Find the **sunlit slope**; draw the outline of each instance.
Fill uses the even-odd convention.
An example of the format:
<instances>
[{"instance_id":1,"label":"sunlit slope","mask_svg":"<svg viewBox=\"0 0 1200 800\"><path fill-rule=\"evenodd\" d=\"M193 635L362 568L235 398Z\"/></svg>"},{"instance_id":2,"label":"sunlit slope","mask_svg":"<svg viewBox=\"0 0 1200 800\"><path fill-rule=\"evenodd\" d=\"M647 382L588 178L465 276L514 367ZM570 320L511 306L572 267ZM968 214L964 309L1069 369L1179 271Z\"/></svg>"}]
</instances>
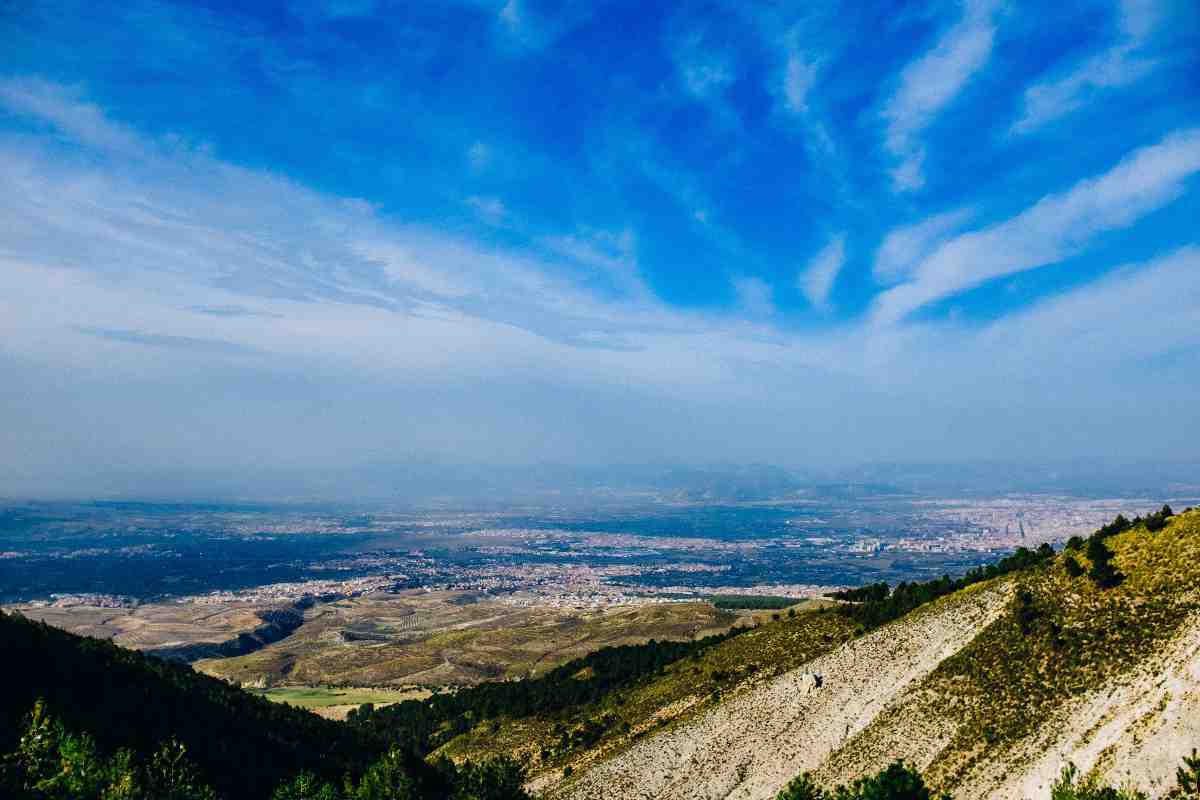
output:
<instances>
[{"instance_id":1,"label":"sunlit slope","mask_svg":"<svg viewBox=\"0 0 1200 800\"><path fill-rule=\"evenodd\" d=\"M936 669L941 661L968 643L977 631L1004 612L1010 586L981 584L921 609L896 622L845 643L711 709L676 728L641 741L627 751L567 783L562 795L577 798L653 797L658 798L770 798L798 772L817 768L834 749L869 725L878 713L904 690Z\"/></svg>"},{"instance_id":2,"label":"sunlit slope","mask_svg":"<svg viewBox=\"0 0 1200 800\"><path fill-rule=\"evenodd\" d=\"M673 603L583 611L545 606L522 607L493 601L463 603L457 593L378 595L317 605L306 614L305 623L292 635L249 655L196 662L197 670L243 685L263 687L297 685L372 686L395 685L471 685L487 680L527 677L606 646L643 642L649 639L684 640L724 631L736 620L736 615L716 609L707 603Z\"/></svg>"},{"instance_id":3,"label":"sunlit slope","mask_svg":"<svg viewBox=\"0 0 1200 800\"><path fill-rule=\"evenodd\" d=\"M658 726L653 705L623 712L634 735L604 738L565 757L530 758L537 775L533 784L554 796L578 798L772 798L793 775L808 770L829 787L904 758L922 770L933 784L961 798L1042 796L1067 759L1116 783L1130 782L1160 792L1184 753L1200 742L1200 511L1175 516L1158 532L1140 526L1105 540L1123 580L1113 588L1102 588L1087 574L1092 565L1083 548L1070 554L1083 574L1069 575L1063 553L1045 564L958 591L864 636L831 642L828 648L767 651L753 647L756 641L780 641L787 626L833 625L838 614L816 614L772 624L714 648L704 659L728 658L735 644L745 665L756 664L739 689L701 700L702 689L683 693L664 715L674 723ZM450 744L446 751L457 757L482 751L487 733L493 746L519 752L521 741L555 742L553 720L507 722ZM650 694L683 679L686 663L637 691ZM567 729L579 719L557 723Z\"/></svg>"},{"instance_id":4,"label":"sunlit slope","mask_svg":"<svg viewBox=\"0 0 1200 800\"><path fill-rule=\"evenodd\" d=\"M1017 575L1008 608L967 646L946 661L828 758L817 773L824 783L839 783L890 758L903 757L923 769L931 783L962 798L1043 796L1067 759L1120 785L1128 782L1155 793L1168 783L1181 757L1200 742L1200 512L1193 511L1173 517L1163 529L1151 533L1142 525L1105 540L1123 580L1113 588L1101 588L1086 574L1091 564L1082 550L1061 555L1049 567ZM1066 568L1066 556L1075 559L1085 571L1073 577Z\"/></svg>"},{"instance_id":5,"label":"sunlit slope","mask_svg":"<svg viewBox=\"0 0 1200 800\"><path fill-rule=\"evenodd\" d=\"M557 713L524 718L487 721L449 743L438 752L458 760L505 754L517 757L530 768L535 788L551 787L566 769L577 774L591 765L652 737L655 732L668 730L744 694L832 650L853 637L854 624L841 615L815 610L832 605L823 601L807 601L790 610L757 615L766 623L665 667L660 673L629 688L610 694L599 703L566 709Z\"/></svg>"}]
</instances>

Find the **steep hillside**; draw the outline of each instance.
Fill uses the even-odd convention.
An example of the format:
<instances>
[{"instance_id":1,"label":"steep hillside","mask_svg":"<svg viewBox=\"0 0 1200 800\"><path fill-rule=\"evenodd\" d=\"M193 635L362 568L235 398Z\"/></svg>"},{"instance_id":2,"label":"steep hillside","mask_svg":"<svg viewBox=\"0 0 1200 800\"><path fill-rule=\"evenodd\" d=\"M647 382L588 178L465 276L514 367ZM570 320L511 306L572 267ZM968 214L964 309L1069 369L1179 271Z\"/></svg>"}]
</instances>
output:
<instances>
[{"instance_id":1,"label":"steep hillside","mask_svg":"<svg viewBox=\"0 0 1200 800\"><path fill-rule=\"evenodd\" d=\"M590 707L561 714L490 722L451 742L440 751L458 759L503 751L517 754L535 770L534 788L562 798L772 798L794 775L807 770L826 787L844 783L902 758L922 771L932 786L963 798L1043 796L1068 760L1108 781L1162 793L1183 756L1200 742L1200 511L1189 512L1097 537L1104 549L1084 543L1039 564L964 588L860 636L842 613L816 612L785 618L712 648L695 663L679 662L645 684Z\"/></svg>"},{"instance_id":2,"label":"steep hillside","mask_svg":"<svg viewBox=\"0 0 1200 800\"><path fill-rule=\"evenodd\" d=\"M1063 553L1050 568L1032 571L1010 580L1013 593L1006 612L980 631L974 640L901 696L865 730L832 753L816 774L827 783L839 782L875 766L877 757L904 758L923 769L932 784L961 798L984 797L1017 798L1044 795L1066 760L1109 780L1159 792L1182 758L1200 739L1200 563L1200 512L1193 511L1173 517L1154 532L1143 523L1104 540L1120 579L1116 586L1103 587L1090 573L1094 565L1081 548Z\"/></svg>"},{"instance_id":3,"label":"steep hillside","mask_svg":"<svg viewBox=\"0 0 1200 800\"><path fill-rule=\"evenodd\" d=\"M553 713L526 716L508 716L481 724L445 745L438 753L459 760L511 754L542 776L533 784L540 789L568 768L576 772L598 759L620 751L659 730L666 729L740 695L831 650L852 638L855 622L823 609L825 604L812 602L762 618L779 618L669 664L646 679L605 695L598 702L565 707Z\"/></svg>"},{"instance_id":4,"label":"steep hillside","mask_svg":"<svg viewBox=\"0 0 1200 800\"><path fill-rule=\"evenodd\" d=\"M1011 588L1007 585L979 585L914 612L901 620L830 650L775 678L759 684L679 726L644 740L563 787L562 796L581 798L646 797L663 798L770 798L798 772L816 768L834 749L868 725L904 689L928 675L946 658L970 642L975 633L1003 613Z\"/></svg>"},{"instance_id":5,"label":"steep hillside","mask_svg":"<svg viewBox=\"0 0 1200 800\"><path fill-rule=\"evenodd\" d=\"M190 667L118 647L110 642L81 637L14 615L0 613L0 645L6 660L5 686L0 695L0 797L26 800L340 800L529 800L521 788L522 772L516 763L499 761L456 768L448 763L433 764L372 729L331 721L302 710L272 702L193 671Z\"/></svg>"},{"instance_id":6,"label":"steep hillside","mask_svg":"<svg viewBox=\"0 0 1200 800\"><path fill-rule=\"evenodd\" d=\"M0 639L7 666L4 692L0 692L0 754L14 750L23 719L39 699L72 730L91 732L101 749L111 753L122 747L149 753L172 738L181 742L223 795L230 797L267 797L277 784L306 768L337 780L343 773L360 771L386 748L361 731L243 692L221 681L197 674L185 665L164 661L99 640L80 637L13 615L0 613Z\"/></svg>"}]
</instances>

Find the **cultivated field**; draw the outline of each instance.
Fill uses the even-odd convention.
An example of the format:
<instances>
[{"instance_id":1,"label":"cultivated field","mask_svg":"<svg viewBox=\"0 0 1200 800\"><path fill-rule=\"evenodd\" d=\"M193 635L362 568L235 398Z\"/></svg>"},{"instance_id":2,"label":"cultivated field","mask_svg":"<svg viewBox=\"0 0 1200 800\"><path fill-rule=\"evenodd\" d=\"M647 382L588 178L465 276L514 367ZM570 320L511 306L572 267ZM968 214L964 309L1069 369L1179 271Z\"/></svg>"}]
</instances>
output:
<instances>
[{"instance_id":1,"label":"cultivated field","mask_svg":"<svg viewBox=\"0 0 1200 800\"><path fill-rule=\"evenodd\" d=\"M273 701L308 709L326 718L343 719L352 710L366 703L370 703L377 707L383 707L403 700L423 699L431 693L424 689L388 689L355 687L333 688L314 686L289 686L262 690L250 690Z\"/></svg>"}]
</instances>

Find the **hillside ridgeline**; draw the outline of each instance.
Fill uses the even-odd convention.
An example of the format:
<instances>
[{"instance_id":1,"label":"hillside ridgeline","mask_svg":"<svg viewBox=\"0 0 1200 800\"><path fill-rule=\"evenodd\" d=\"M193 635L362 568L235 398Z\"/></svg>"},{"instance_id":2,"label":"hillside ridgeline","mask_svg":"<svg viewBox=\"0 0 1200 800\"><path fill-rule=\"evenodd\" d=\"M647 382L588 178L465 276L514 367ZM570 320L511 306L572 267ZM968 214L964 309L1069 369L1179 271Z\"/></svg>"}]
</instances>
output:
<instances>
[{"instance_id":1,"label":"hillside ridgeline","mask_svg":"<svg viewBox=\"0 0 1200 800\"><path fill-rule=\"evenodd\" d=\"M691 702L692 713L679 714L656 730L595 756L585 752L561 770L543 770L532 784L560 798L772 798L798 773L811 771L816 786L847 785L899 758L921 771L933 790L962 798L1046 797L1068 761L1076 764L1088 780L1106 781L1157 797L1167 791L1182 760L1200 740L1200 510L1173 515L1167 510L1133 522L1119 518L1086 540L1073 540L1061 554L1027 553L1017 568L976 579L888 622L887 607L907 605L869 592L843 610L812 615L842 617L854 623L852 638L782 671L767 657L716 704Z\"/></svg>"}]
</instances>

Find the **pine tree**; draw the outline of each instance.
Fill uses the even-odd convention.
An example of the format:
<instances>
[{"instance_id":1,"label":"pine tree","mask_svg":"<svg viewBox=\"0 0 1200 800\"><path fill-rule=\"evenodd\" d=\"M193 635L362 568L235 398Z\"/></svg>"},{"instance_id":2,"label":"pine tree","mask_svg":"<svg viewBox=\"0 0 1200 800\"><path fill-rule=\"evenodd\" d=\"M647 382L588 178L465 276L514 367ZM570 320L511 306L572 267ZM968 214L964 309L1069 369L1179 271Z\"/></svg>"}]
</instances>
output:
<instances>
[{"instance_id":1,"label":"pine tree","mask_svg":"<svg viewBox=\"0 0 1200 800\"><path fill-rule=\"evenodd\" d=\"M812 779L810 773L805 772L792 779L777 796L775 800L828 800L828 796Z\"/></svg>"},{"instance_id":2,"label":"pine tree","mask_svg":"<svg viewBox=\"0 0 1200 800\"><path fill-rule=\"evenodd\" d=\"M1200 757L1194 747L1190 756L1184 756L1184 766L1178 768L1176 774L1177 785L1168 796L1172 798L1200 798Z\"/></svg>"}]
</instances>

